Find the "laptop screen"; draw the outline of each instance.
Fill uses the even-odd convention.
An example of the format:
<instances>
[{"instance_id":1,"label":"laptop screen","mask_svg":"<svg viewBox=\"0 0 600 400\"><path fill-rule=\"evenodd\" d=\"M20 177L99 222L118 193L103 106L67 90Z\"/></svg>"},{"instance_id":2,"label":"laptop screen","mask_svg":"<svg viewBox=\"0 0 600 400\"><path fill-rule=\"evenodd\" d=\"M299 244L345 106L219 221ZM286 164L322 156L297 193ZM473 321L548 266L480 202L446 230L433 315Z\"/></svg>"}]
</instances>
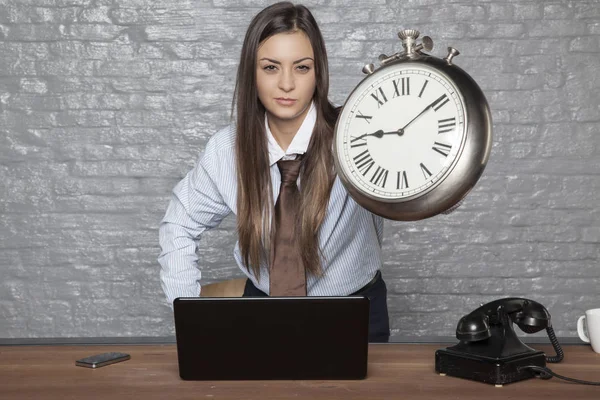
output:
<instances>
[{"instance_id":1,"label":"laptop screen","mask_svg":"<svg viewBox=\"0 0 600 400\"><path fill-rule=\"evenodd\" d=\"M366 376L368 345L369 299L361 296L344 297L246 297L236 298L179 298L174 301L174 311L180 378L193 380L248 379L360 379Z\"/></svg>"}]
</instances>

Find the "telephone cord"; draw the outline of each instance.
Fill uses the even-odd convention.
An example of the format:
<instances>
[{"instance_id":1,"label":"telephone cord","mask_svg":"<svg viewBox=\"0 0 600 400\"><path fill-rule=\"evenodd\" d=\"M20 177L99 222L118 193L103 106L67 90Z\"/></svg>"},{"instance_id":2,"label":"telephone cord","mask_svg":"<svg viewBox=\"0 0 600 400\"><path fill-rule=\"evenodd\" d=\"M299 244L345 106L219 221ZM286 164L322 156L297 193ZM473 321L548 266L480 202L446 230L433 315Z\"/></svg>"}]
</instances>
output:
<instances>
[{"instance_id":1,"label":"telephone cord","mask_svg":"<svg viewBox=\"0 0 600 400\"><path fill-rule=\"evenodd\" d=\"M563 350L562 349L557 339L553 329L551 325L546 328L547 333L555 351L556 351L557 355L555 356L550 357L546 357L546 361L550 363L557 363L563 360L564 356Z\"/></svg>"},{"instance_id":2,"label":"telephone cord","mask_svg":"<svg viewBox=\"0 0 600 400\"><path fill-rule=\"evenodd\" d=\"M550 369L546 367L544 367L529 365L531 366L523 366L518 368L518 370L525 369L530 369L541 373L535 377L546 380L555 377L567 381L580 384L600 386L600 382L587 381L566 377L558 374L554 372Z\"/></svg>"}]
</instances>

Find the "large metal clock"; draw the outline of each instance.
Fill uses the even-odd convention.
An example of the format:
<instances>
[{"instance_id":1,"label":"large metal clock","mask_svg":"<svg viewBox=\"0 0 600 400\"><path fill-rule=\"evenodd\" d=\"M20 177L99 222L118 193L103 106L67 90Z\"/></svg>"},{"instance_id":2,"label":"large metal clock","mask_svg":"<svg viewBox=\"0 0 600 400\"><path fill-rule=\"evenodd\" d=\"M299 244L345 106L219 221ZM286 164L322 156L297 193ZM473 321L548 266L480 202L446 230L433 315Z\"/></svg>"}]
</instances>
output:
<instances>
[{"instance_id":1,"label":"large metal clock","mask_svg":"<svg viewBox=\"0 0 600 400\"><path fill-rule=\"evenodd\" d=\"M468 74L452 63L452 58L460 53L451 47L448 56L442 59L425 54L422 50L431 50L433 44L429 37L424 37L421 44L415 43L420 33L414 30L404 30L398 34L404 46L403 52L390 56L380 55L381 66L377 71L371 63L362 70L369 75L350 93L342 109L335 128L334 155L338 175L354 199L364 207L381 216L397 220L417 220L427 218L452 209L464 198L480 177L488 160L491 147L491 117L488 104L480 88Z\"/></svg>"}]
</instances>

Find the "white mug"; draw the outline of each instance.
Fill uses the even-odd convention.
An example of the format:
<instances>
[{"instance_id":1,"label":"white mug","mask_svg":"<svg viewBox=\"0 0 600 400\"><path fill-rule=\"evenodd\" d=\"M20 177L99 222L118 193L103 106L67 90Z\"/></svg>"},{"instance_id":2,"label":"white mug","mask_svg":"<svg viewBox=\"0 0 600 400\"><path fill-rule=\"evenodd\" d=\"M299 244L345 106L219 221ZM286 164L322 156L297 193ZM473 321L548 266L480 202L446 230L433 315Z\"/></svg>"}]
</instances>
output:
<instances>
[{"instance_id":1,"label":"white mug","mask_svg":"<svg viewBox=\"0 0 600 400\"><path fill-rule=\"evenodd\" d=\"M579 317L577 324L577 329L579 336L583 341L587 343L591 343L592 348L595 352L600 354L600 308L595 309L591 309L586 311L584 316Z\"/></svg>"}]
</instances>

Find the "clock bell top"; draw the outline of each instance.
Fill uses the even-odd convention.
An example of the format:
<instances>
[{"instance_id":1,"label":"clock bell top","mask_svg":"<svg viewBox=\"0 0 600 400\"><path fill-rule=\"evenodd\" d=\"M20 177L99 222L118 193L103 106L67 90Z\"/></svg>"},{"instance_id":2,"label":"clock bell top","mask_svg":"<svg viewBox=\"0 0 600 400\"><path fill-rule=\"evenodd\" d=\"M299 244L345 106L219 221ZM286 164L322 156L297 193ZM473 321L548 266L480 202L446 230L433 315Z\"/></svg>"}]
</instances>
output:
<instances>
[{"instance_id":1,"label":"clock bell top","mask_svg":"<svg viewBox=\"0 0 600 400\"><path fill-rule=\"evenodd\" d=\"M409 29L405 29L398 32L398 36L402 43L404 50L389 56L382 54L378 58L382 67L398 60L407 59L412 60L421 58L428 55L422 52L422 50L429 52L433 49L433 40L428 36L424 36L419 44L417 40L420 34L419 30ZM448 47L448 54L444 59L448 65L452 65L452 59L461 53L458 50L452 47ZM363 73L370 75L375 71L375 67L371 62L363 67Z\"/></svg>"}]
</instances>

